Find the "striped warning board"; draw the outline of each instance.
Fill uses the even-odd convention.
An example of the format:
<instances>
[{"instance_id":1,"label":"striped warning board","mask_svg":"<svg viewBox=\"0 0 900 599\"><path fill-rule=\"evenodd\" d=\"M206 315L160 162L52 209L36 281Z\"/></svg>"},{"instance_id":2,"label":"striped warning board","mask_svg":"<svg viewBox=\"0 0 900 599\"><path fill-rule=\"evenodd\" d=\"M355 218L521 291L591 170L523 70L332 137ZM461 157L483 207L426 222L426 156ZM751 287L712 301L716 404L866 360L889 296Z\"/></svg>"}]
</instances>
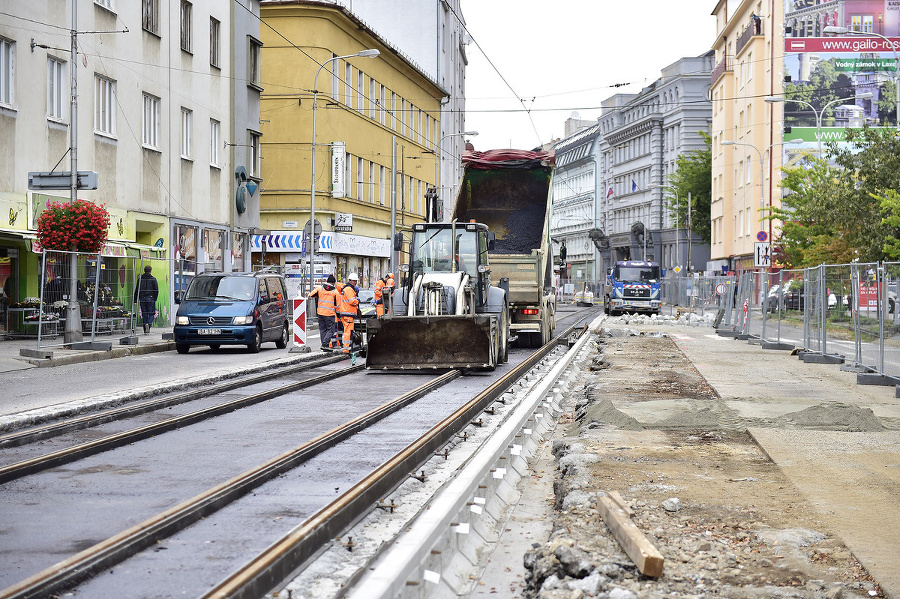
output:
<instances>
[{"instance_id":1,"label":"striped warning board","mask_svg":"<svg viewBox=\"0 0 900 599\"><path fill-rule=\"evenodd\" d=\"M293 342L295 347L302 348L307 346L306 329L306 298L295 298L293 301Z\"/></svg>"}]
</instances>

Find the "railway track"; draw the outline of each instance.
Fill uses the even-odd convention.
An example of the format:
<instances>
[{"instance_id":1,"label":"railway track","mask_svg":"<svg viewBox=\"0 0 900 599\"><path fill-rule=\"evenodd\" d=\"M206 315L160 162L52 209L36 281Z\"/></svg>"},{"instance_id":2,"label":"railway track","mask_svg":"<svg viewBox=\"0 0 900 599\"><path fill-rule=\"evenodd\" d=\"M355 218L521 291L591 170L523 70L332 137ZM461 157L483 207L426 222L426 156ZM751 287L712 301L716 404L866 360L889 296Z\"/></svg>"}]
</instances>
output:
<instances>
[{"instance_id":1,"label":"railway track","mask_svg":"<svg viewBox=\"0 0 900 599\"><path fill-rule=\"evenodd\" d=\"M0 471L6 482L0 488L0 508L16 524L0 538L0 573L0 597L44 597L65 590L75 597L121 596L122 589L150 588L160 596L259 596L280 585L322 547L359 518L485 410L519 377L567 337L563 336L537 353L517 352L519 365L499 369L495 376L462 376L456 371L437 376L367 374L351 367L302 381L275 384L263 377L252 384L267 388L188 413L96 439L98 445L78 444L64 458L53 451L43 465L27 465L15 475ZM153 499L121 514L113 510L143 486L155 485ZM248 456L227 468L209 468L210 462L225 461L236 445ZM360 390L323 403L321 387ZM24 552L11 540L43 537L49 529L58 530ZM25 441L0 437L0 455ZM84 433L86 424L59 424L57 430ZM55 502L62 513L56 520L40 508ZM51 434L47 428L31 433L44 444ZM92 490L73 500L69 497L73 486ZM118 489L123 479L143 478L143 482ZM98 424L111 422L112 413L92 416ZM154 456L153 464L134 463L140 454ZM255 431L253 451L241 428ZM253 458L258 461L231 476L224 476ZM91 526L105 509L106 526ZM187 436L207 438L207 442L184 443ZM392 388L393 394L375 394L372 389ZM189 458L177 468L158 467ZM60 548L73 548L59 562ZM143 414L153 414L147 406L134 407ZM206 550L227 545L223 554ZM118 488L110 499L103 489ZM218 390L226 396L236 387ZM275 455L259 462L259 455Z\"/></svg>"}]
</instances>

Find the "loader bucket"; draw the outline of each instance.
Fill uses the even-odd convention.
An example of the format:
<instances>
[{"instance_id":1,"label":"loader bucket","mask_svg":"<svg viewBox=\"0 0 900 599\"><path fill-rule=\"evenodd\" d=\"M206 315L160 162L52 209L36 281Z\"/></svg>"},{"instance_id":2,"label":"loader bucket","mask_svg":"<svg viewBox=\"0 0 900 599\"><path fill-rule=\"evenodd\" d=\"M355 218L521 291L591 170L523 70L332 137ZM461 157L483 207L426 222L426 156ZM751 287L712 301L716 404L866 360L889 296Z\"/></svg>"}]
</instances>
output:
<instances>
[{"instance_id":1,"label":"loader bucket","mask_svg":"<svg viewBox=\"0 0 900 599\"><path fill-rule=\"evenodd\" d=\"M497 362L493 342L498 324L495 316L485 315L470 316L394 316L368 320L366 366L370 369L391 370L450 369L457 368L487 370L493 370Z\"/></svg>"}]
</instances>

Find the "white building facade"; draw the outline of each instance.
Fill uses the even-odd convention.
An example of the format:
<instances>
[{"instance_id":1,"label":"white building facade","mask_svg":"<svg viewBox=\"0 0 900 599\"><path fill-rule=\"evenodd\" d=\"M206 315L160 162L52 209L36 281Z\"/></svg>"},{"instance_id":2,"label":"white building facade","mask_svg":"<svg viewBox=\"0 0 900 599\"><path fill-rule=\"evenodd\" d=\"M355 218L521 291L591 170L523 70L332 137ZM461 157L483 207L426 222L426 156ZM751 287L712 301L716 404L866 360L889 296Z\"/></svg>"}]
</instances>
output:
<instances>
[{"instance_id":1,"label":"white building facade","mask_svg":"<svg viewBox=\"0 0 900 599\"><path fill-rule=\"evenodd\" d=\"M160 285L159 326L172 317L172 293L185 276L205 269L242 270L249 269L249 230L259 224L258 184L259 102L259 0L173 2L109 0L76 3L77 13L72 14L72 2L39 1L10 3L0 24L0 41L11 51L4 56L4 82L0 100L0 137L5 141L0 160L0 209L15 216L0 222L1 253L15 260L9 268L17 283L17 296L37 294L39 273L32 241L38 216L49 202L69 199L69 190L29 190L29 171L70 171L70 128L76 131L77 170L98 173L97 190L78 190L78 198L105 205L112 220L103 269L119 269L113 260L130 256L152 264ZM73 72L77 82L75 120L71 113ZM77 32L77 57L71 54L73 18Z\"/></svg>"}]
</instances>

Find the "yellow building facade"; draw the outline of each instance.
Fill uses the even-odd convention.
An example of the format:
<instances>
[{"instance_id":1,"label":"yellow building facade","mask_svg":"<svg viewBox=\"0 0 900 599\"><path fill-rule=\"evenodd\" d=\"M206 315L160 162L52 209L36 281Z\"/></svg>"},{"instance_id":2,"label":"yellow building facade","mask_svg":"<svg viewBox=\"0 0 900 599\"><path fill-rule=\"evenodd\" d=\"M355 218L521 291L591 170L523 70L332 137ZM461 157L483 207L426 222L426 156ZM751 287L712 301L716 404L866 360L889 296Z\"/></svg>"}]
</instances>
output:
<instances>
[{"instance_id":1,"label":"yellow building facade","mask_svg":"<svg viewBox=\"0 0 900 599\"><path fill-rule=\"evenodd\" d=\"M312 165L315 159L315 218L321 227L313 284L333 272L343 281L351 270L359 274L361 287L369 287L390 268L392 217L397 232L408 231L414 223L425 221L427 187L435 185L437 148L440 132L440 98L446 94L414 65L343 7L302 0L261 5L262 41L261 153L262 157L261 234L253 238L254 263L283 265L288 276L299 276L308 285L302 230L311 217ZM379 50L379 56L340 58L366 50ZM314 116L316 133L315 152L312 137Z\"/></svg>"},{"instance_id":2,"label":"yellow building facade","mask_svg":"<svg viewBox=\"0 0 900 599\"><path fill-rule=\"evenodd\" d=\"M716 64L711 76L712 124L712 166L711 255L709 270L734 271L756 268L758 243L778 235L778 223L772 223L766 217L771 207L780 205L781 191L779 187L783 132L780 104L766 102L764 97L781 95L783 87L783 0L719 0L713 12L717 20L717 35L714 45Z\"/></svg>"}]
</instances>

